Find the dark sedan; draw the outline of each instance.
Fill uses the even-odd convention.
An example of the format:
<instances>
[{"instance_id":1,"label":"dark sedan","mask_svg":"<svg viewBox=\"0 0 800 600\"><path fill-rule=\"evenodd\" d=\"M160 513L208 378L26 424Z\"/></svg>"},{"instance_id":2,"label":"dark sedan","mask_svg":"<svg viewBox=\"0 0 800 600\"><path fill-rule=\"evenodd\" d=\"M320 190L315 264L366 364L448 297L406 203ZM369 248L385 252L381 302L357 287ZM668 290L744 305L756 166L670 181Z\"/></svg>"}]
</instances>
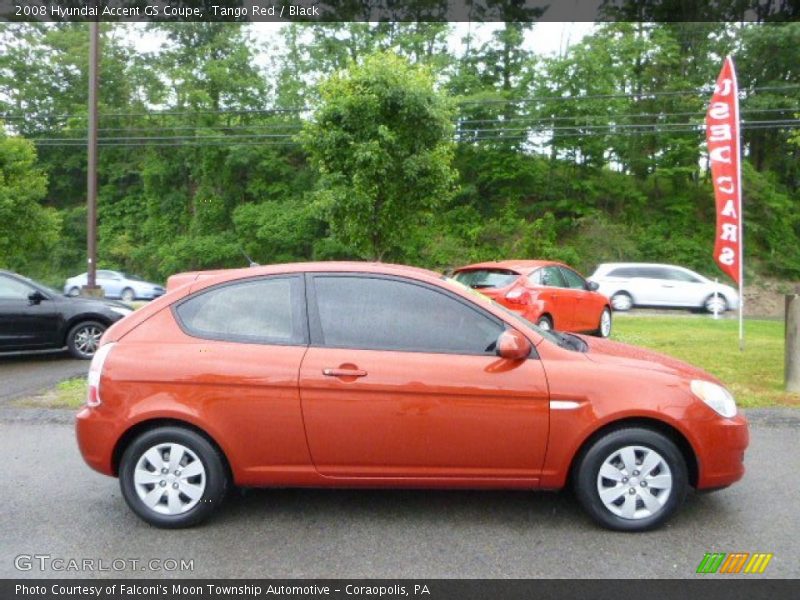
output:
<instances>
[{"instance_id":1,"label":"dark sedan","mask_svg":"<svg viewBox=\"0 0 800 600\"><path fill-rule=\"evenodd\" d=\"M67 348L74 357L87 360L94 355L102 335L109 326L133 311L122 303L98 299L65 297L54 290L27 278L7 271L0 271L0 352L26 351Z\"/></svg>"}]
</instances>

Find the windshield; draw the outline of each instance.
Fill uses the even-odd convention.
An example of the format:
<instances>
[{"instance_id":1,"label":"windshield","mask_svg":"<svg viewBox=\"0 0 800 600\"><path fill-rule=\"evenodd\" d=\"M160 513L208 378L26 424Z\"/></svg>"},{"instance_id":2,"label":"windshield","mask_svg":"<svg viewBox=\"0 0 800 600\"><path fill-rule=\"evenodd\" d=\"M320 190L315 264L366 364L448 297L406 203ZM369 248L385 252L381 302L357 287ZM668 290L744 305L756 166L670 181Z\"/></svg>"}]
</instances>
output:
<instances>
[{"instance_id":1,"label":"windshield","mask_svg":"<svg viewBox=\"0 0 800 600\"><path fill-rule=\"evenodd\" d=\"M62 291L58 291L51 287L43 284L39 282L26 277L20 275L20 277L35 287L45 291L56 296L64 295Z\"/></svg>"},{"instance_id":2,"label":"windshield","mask_svg":"<svg viewBox=\"0 0 800 600\"><path fill-rule=\"evenodd\" d=\"M501 288L510 285L519 277L519 273L506 269L476 269L457 272L454 276L454 279L465 286L475 289L494 288Z\"/></svg>"}]
</instances>

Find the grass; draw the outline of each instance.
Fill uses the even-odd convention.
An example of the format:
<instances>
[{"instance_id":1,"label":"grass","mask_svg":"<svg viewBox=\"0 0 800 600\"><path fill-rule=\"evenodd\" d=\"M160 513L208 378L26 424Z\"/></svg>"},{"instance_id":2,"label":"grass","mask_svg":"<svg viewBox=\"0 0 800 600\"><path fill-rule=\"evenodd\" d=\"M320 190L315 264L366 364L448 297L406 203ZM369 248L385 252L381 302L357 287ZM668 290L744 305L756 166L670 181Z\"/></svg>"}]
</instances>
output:
<instances>
[{"instance_id":1,"label":"grass","mask_svg":"<svg viewBox=\"0 0 800 600\"><path fill-rule=\"evenodd\" d=\"M800 406L800 394L788 394L784 388L784 324L780 321L746 320L744 352L739 350L738 337L738 321L734 319L715 320L704 316L626 316L615 319L612 338L619 341L649 348L675 357L702 368L719 378L733 393L739 405L745 407Z\"/></svg>"},{"instance_id":2,"label":"grass","mask_svg":"<svg viewBox=\"0 0 800 600\"><path fill-rule=\"evenodd\" d=\"M86 377L65 380L59 383L54 387L36 396L21 399L15 402L18 406L33 408L78 409L86 402L87 388Z\"/></svg>"}]
</instances>

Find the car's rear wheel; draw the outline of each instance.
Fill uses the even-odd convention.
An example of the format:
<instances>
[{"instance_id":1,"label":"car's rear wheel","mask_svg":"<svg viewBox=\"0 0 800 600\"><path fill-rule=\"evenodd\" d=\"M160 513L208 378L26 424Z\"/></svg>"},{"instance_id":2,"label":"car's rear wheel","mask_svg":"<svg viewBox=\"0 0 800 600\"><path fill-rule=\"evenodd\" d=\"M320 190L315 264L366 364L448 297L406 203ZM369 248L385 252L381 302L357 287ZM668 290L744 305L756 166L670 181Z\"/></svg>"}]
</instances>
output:
<instances>
[{"instance_id":1,"label":"car's rear wheel","mask_svg":"<svg viewBox=\"0 0 800 600\"><path fill-rule=\"evenodd\" d=\"M704 307L707 312L712 313L723 313L728 310L728 307L726 299L723 295L719 294L715 295L712 295L707 298L704 303Z\"/></svg>"},{"instance_id":2,"label":"car's rear wheel","mask_svg":"<svg viewBox=\"0 0 800 600\"><path fill-rule=\"evenodd\" d=\"M688 490L688 470L681 452L669 438L653 430L642 428L626 428L610 432L593 443L581 456L576 465L574 481L578 499L592 518L602 526L619 531L646 531L662 525L682 504Z\"/></svg>"},{"instance_id":3,"label":"car's rear wheel","mask_svg":"<svg viewBox=\"0 0 800 600\"><path fill-rule=\"evenodd\" d=\"M121 299L125 302L133 302L135 299L135 293L133 289L129 288L125 288L121 294Z\"/></svg>"},{"instance_id":4,"label":"car's rear wheel","mask_svg":"<svg viewBox=\"0 0 800 600\"><path fill-rule=\"evenodd\" d=\"M633 306L633 300L631 296L626 292L616 292L611 298L611 304L614 310L621 311L625 311L630 310Z\"/></svg>"},{"instance_id":5,"label":"car's rear wheel","mask_svg":"<svg viewBox=\"0 0 800 600\"><path fill-rule=\"evenodd\" d=\"M553 329L553 322L552 318L548 315L542 315L537 321L537 325L541 330L549 331Z\"/></svg>"},{"instance_id":6,"label":"car's rear wheel","mask_svg":"<svg viewBox=\"0 0 800 600\"><path fill-rule=\"evenodd\" d=\"M130 508L143 520L155 526L165 528L180 528L195 525L208 518L222 501L229 486L229 476L222 456L210 442L198 433L181 427L161 427L143 433L128 446L121 459L119 474L122 493Z\"/></svg>"},{"instance_id":7,"label":"car's rear wheel","mask_svg":"<svg viewBox=\"0 0 800 600\"><path fill-rule=\"evenodd\" d=\"M81 359L92 359L99 346L100 340L106 329L105 324L95 321L87 321L76 324L68 333L66 341L69 352L76 358Z\"/></svg>"},{"instance_id":8,"label":"car's rear wheel","mask_svg":"<svg viewBox=\"0 0 800 600\"><path fill-rule=\"evenodd\" d=\"M594 332L596 336L604 338L608 338L610 336L612 328L612 317L611 310L605 306L601 314L598 329Z\"/></svg>"}]
</instances>

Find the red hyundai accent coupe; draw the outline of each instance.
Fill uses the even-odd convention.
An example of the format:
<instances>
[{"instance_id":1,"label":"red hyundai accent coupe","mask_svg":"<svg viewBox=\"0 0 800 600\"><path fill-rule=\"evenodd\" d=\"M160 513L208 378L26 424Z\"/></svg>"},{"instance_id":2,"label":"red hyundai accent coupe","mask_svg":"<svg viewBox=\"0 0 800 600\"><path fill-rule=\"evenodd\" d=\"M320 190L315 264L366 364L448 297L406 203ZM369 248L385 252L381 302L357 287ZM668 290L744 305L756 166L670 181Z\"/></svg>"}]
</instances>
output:
<instances>
[{"instance_id":1,"label":"red hyundai accent coupe","mask_svg":"<svg viewBox=\"0 0 800 600\"><path fill-rule=\"evenodd\" d=\"M700 489L722 488L742 478L748 427L729 392L711 375L671 358L610 341L543 330L461 284L420 268L364 263L308 263L179 275L171 280L171 291L108 329L90 367L87 405L77 415L77 437L84 459L93 469L119 478L124 499L138 516L159 527L182 527L201 522L219 505L230 486L407 487L557 489L571 481L584 508L601 525L631 532L661 525L681 504L690 485Z\"/></svg>"},{"instance_id":2,"label":"red hyundai accent coupe","mask_svg":"<svg viewBox=\"0 0 800 600\"><path fill-rule=\"evenodd\" d=\"M520 314L528 320L537 324L541 329L585 333L606 337L610 336L612 325L612 315L609 299L597 292L598 284L587 280L570 267L554 261L528 260L506 260L469 265L455 270L454 278L461 283L479 291L507 308Z\"/></svg>"}]
</instances>

